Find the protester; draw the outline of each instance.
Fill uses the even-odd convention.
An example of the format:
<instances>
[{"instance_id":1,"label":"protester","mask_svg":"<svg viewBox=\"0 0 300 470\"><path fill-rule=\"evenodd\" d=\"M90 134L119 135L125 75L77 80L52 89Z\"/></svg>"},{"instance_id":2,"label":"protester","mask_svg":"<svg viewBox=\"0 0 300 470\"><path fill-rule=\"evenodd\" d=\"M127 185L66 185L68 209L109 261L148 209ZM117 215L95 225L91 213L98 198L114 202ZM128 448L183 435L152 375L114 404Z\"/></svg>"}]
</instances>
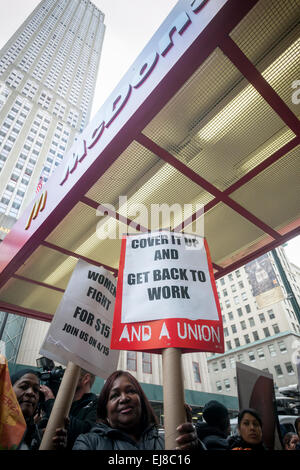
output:
<instances>
[{"instance_id":1,"label":"protester","mask_svg":"<svg viewBox=\"0 0 300 470\"><path fill-rule=\"evenodd\" d=\"M204 444L207 450L228 450L229 446L227 438L229 434L230 426L229 416L227 408L222 404L217 401L211 400L203 407L203 417L205 421L196 424L196 429L198 437Z\"/></svg>"},{"instance_id":2,"label":"protester","mask_svg":"<svg viewBox=\"0 0 300 470\"><path fill-rule=\"evenodd\" d=\"M295 426L296 431L300 439L300 417L297 417L294 424Z\"/></svg>"},{"instance_id":3,"label":"protester","mask_svg":"<svg viewBox=\"0 0 300 470\"><path fill-rule=\"evenodd\" d=\"M92 428L90 432L79 436L76 441L73 450L164 450L164 441L163 437L159 435L157 418L150 404L139 383L130 373L123 371L117 371L110 375L106 381L99 397L98 403L97 414L98 418L96 426ZM198 438L191 423L185 423L176 428L180 435L177 439L177 448L181 450L189 450L193 448L203 450L204 448Z\"/></svg>"},{"instance_id":4,"label":"protester","mask_svg":"<svg viewBox=\"0 0 300 470\"><path fill-rule=\"evenodd\" d=\"M299 437L297 433L291 432L289 432L285 434L283 438L283 442L284 450L295 450L297 449L297 445L299 442Z\"/></svg>"},{"instance_id":5,"label":"protester","mask_svg":"<svg viewBox=\"0 0 300 470\"><path fill-rule=\"evenodd\" d=\"M248 408L241 411L238 416L238 429L239 435L233 435L228 438L229 446L229 450L267 450L263 442L262 437L262 422L261 418L259 414L256 410Z\"/></svg>"},{"instance_id":6,"label":"protester","mask_svg":"<svg viewBox=\"0 0 300 470\"><path fill-rule=\"evenodd\" d=\"M40 381L38 375L38 373L30 369L22 369L11 376L11 382L26 423L26 431L22 442L20 446L20 450L33 450L38 449L42 438L42 435L34 421L34 415L39 404L40 390ZM66 428L57 428L55 436L53 438L53 442L55 450L66 447Z\"/></svg>"},{"instance_id":7,"label":"protester","mask_svg":"<svg viewBox=\"0 0 300 470\"><path fill-rule=\"evenodd\" d=\"M97 395L90 392L95 380L95 376L83 369L81 369L80 375L69 414L69 421L67 439L67 449L72 449L72 448L77 437L81 434L89 432L92 427L96 424L97 414ZM55 398L50 388L42 384L41 390L45 397L45 401L43 405L44 415L42 422L39 425L40 428L45 428L54 404Z\"/></svg>"}]
</instances>

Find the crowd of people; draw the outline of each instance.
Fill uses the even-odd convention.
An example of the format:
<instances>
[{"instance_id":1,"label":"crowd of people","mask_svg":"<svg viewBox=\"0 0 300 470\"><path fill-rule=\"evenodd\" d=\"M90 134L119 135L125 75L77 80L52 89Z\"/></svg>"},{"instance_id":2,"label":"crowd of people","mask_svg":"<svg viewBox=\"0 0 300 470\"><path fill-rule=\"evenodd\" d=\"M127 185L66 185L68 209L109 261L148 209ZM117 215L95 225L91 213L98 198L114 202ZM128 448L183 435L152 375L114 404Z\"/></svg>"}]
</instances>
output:
<instances>
[{"instance_id":1,"label":"crowd of people","mask_svg":"<svg viewBox=\"0 0 300 470\"><path fill-rule=\"evenodd\" d=\"M54 450L164 450L164 435L160 432L158 420L147 397L136 378L126 371L116 371L106 380L99 397L90 391L96 377L82 369L69 415L65 420L64 427L57 428L52 440ZM238 416L238 433L231 434L229 412L221 402L211 400L203 408L203 420L193 424L186 404L186 421L177 428L176 450L257 450L261 451L268 450L263 441L263 422L256 409L242 409ZM50 388L40 384L39 374L35 370L24 369L11 376L11 382L24 417L27 428L19 449L38 450L55 398ZM282 442L284 450L300 450L300 417L295 420L295 433L289 432L284 435Z\"/></svg>"}]
</instances>

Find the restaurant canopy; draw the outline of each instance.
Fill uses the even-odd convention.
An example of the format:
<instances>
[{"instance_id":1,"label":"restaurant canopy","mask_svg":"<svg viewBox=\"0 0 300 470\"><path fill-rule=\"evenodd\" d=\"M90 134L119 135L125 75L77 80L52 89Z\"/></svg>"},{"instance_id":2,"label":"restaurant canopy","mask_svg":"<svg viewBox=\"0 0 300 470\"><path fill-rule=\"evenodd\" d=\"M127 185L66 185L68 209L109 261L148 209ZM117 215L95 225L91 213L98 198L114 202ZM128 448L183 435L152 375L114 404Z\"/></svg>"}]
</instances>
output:
<instances>
[{"instance_id":1,"label":"restaurant canopy","mask_svg":"<svg viewBox=\"0 0 300 470\"><path fill-rule=\"evenodd\" d=\"M105 103L73 145L62 162L13 227L0 246L0 310L51 322L78 259L83 259L98 266L103 265L117 275L122 234L165 228L190 233L201 230L204 210L204 235L208 241L216 279L300 234L300 149L300 76L299 72L300 28L300 0L180 0ZM174 208L167 224L163 216L153 217L156 208ZM112 51L116 60L121 60L116 51Z\"/></svg>"}]
</instances>

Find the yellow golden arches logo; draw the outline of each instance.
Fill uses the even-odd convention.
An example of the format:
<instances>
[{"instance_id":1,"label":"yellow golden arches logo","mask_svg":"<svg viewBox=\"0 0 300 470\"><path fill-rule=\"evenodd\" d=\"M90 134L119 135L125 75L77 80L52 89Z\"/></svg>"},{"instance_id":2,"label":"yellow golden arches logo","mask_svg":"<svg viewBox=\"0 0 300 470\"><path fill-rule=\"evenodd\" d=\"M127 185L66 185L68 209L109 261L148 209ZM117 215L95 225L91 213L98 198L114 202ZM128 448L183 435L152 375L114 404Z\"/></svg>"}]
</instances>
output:
<instances>
[{"instance_id":1,"label":"yellow golden arches logo","mask_svg":"<svg viewBox=\"0 0 300 470\"><path fill-rule=\"evenodd\" d=\"M39 213L43 211L45 207L47 199L47 191L46 191L42 193L38 201L34 205L28 220L25 230L28 230L31 224L32 220L36 219Z\"/></svg>"}]
</instances>

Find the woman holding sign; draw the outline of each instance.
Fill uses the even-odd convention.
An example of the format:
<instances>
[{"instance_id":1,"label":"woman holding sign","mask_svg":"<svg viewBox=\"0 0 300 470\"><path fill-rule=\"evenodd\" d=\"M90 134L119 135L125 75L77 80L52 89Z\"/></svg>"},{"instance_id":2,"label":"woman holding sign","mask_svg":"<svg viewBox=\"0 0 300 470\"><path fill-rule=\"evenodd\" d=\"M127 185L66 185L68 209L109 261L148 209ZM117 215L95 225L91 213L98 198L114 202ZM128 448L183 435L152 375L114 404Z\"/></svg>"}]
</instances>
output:
<instances>
[{"instance_id":1,"label":"woman holding sign","mask_svg":"<svg viewBox=\"0 0 300 470\"><path fill-rule=\"evenodd\" d=\"M158 424L157 419L151 406L139 383L130 373L122 371L116 371L107 379L99 397L97 413L98 417L98 423L89 433L80 435L73 446L73 450L164 450L164 438L158 434ZM177 440L178 445L178 449L182 450L196 448L203 450L203 446L198 439L191 423L183 423L178 430L180 435Z\"/></svg>"}]
</instances>

